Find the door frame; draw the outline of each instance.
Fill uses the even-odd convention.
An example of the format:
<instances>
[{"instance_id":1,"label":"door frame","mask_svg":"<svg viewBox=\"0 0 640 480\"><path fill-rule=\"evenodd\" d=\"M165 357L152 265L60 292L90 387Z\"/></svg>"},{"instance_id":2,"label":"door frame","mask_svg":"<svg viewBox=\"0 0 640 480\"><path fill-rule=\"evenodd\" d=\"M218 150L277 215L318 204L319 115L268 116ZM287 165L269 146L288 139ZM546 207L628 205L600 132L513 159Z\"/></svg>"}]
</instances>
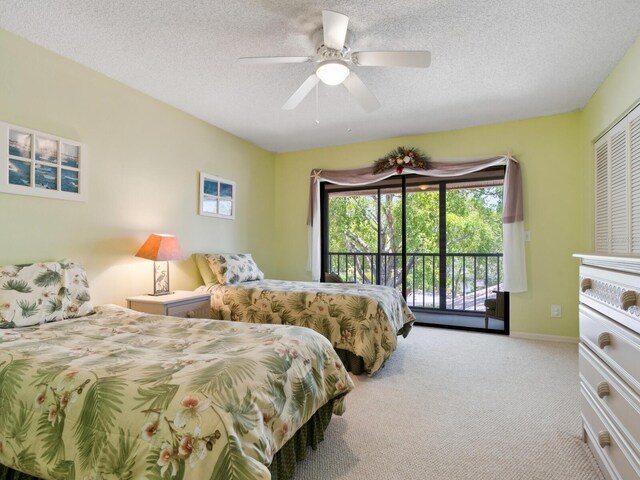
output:
<instances>
[{"instance_id":1,"label":"door frame","mask_svg":"<svg viewBox=\"0 0 640 480\"><path fill-rule=\"evenodd\" d=\"M328 215L329 207L328 203L329 197L326 186L331 186L331 192L346 192L364 190L377 190L377 230L378 246L376 256L376 284L380 281L381 253L381 214L380 199L381 191L390 187L401 188L402 210L401 220L402 238L401 258L402 262L402 296L406 301L407 283L406 261L407 257L407 244L406 240L407 226L406 212L407 178L417 178L422 176L414 174L398 174L370 185L348 186L338 186L325 181L320 181L321 261L321 282L324 282L328 264L329 226ZM412 308L418 312L453 315L485 317L484 312L463 311L446 308L446 289L441 287L446 284L447 269L446 264L447 260L446 217L447 213L446 194L448 184L469 182L469 179L454 177L444 179L432 177L425 177L425 184L438 185L439 197L439 277L438 281L439 289L439 308L417 307ZM504 330L500 330L460 326L453 326L422 322L415 322L421 325L464 330L504 334L508 335L510 330L510 303L509 292L504 292L505 324ZM491 167L485 170L481 180L504 180L505 174L505 167ZM378 185L390 179L397 179L397 185ZM496 176L486 172L499 172Z\"/></svg>"}]
</instances>

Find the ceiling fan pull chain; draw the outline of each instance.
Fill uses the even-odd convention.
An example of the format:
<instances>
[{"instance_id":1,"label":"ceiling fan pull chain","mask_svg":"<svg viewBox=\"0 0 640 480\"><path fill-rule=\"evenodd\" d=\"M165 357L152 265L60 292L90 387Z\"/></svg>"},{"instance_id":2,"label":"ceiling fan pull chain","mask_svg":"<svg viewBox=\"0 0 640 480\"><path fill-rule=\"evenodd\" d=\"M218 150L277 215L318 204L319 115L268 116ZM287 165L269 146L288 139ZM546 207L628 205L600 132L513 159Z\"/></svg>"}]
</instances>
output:
<instances>
[{"instance_id":1,"label":"ceiling fan pull chain","mask_svg":"<svg viewBox=\"0 0 640 480\"><path fill-rule=\"evenodd\" d=\"M347 106L347 133L351 133L352 132L351 125L351 114L350 116L351 110L351 94L348 89L347 92L348 99Z\"/></svg>"},{"instance_id":2,"label":"ceiling fan pull chain","mask_svg":"<svg viewBox=\"0 0 640 480\"><path fill-rule=\"evenodd\" d=\"M316 110L316 117L315 122L318 126L320 124L319 115L319 96L318 94L319 90L319 86L317 82L316 85L315 90Z\"/></svg>"}]
</instances>

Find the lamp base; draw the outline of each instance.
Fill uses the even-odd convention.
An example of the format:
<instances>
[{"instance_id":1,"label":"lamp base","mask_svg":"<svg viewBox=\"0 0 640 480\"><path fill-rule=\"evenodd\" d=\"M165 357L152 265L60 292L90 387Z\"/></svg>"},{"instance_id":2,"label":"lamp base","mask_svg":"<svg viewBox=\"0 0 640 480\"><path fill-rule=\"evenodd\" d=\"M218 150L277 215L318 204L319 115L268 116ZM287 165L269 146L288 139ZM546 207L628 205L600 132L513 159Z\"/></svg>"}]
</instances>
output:
<instances>
[{"instance_id":1,"label":"lamp base","mask_svg":"<svg viewBox=\"0 0 640 480\"><path fill-rule=\"evenodd\" d=\"M169 283L169 261L154 261L154 291L151 295L155 296L159 296L171 294Z\"/></svg>"},{"instance_id":2,"label":"lamp base","mask_svg":"<svg viewBox=\"0 0 640 480\"><path fill-rule=\"evenodd\" d=\"M170 295L176 292L171 291L167 291L165 292L159 292L149 293L146 295L153 296L159 296Z\"/></svg>"}]
</instances>

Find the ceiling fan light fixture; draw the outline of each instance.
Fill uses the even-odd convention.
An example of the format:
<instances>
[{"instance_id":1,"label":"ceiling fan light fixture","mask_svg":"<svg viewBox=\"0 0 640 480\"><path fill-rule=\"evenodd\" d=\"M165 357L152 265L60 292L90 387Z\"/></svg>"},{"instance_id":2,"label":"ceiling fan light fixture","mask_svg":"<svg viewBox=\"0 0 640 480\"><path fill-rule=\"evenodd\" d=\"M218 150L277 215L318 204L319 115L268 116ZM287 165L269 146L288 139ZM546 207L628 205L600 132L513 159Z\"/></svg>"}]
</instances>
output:
<instances>
[{"instance_id":1,"label":"ceiling fan light fixture","mask_svg":"<svg viewBox=\"0 0 640 480\"><path fill-rule=\"evenodd\" d=\"M342 62L337 60L328 60L321 63L315 73L322 82L328 85L333 86L341 84L348 76L350 72L349 68Z\"/></svg>"}]
</instances>

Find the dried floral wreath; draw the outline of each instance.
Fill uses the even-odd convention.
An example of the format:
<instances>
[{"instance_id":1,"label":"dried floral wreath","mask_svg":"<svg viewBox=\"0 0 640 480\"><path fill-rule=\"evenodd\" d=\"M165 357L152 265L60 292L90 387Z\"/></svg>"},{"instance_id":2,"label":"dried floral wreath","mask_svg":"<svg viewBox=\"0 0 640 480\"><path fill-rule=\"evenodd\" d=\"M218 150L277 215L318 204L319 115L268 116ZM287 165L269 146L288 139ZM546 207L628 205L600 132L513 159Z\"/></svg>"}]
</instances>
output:
<instances>
[{"instance_id":1,"label":"dried floral wreath","mask_svg":"<svg viewBox=\"0 0 640 480\"><path fill-rule=\"evenodd\" d=\"M389 170L394 169L400 175L405 167L415 169L427 169L429 158L416 148L397 147L385 156L375 161L373 165L373 173L376 174Z\"/></svg>"}]
</instances>

